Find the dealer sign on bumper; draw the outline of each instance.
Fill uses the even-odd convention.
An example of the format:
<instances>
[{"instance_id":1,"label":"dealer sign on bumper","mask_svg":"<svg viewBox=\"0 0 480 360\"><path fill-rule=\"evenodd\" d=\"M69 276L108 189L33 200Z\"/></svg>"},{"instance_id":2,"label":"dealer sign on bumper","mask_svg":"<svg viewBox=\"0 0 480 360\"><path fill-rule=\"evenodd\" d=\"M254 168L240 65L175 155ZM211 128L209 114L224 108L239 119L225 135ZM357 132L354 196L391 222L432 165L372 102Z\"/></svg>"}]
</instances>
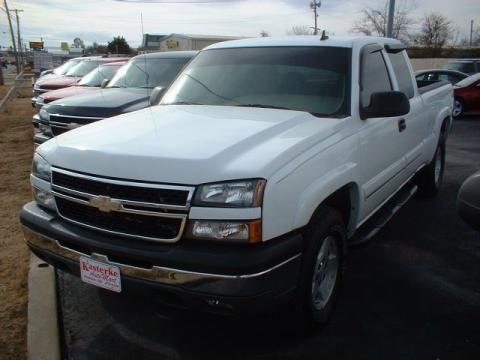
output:
<instances>
[{"instance_id":1,"label":"dealer sign on bumper","mask_svg":"<svg viewBox=\"0 0 480 360\"><path fill-rule=\"evenodd\" d=\"M120 270L117 266L113 266L108 264L96 261L85 257L81 257L80 262L81 278L84 282L106 289L116 292L121 292L121 279Z\"/></svg>"}]
</instances>

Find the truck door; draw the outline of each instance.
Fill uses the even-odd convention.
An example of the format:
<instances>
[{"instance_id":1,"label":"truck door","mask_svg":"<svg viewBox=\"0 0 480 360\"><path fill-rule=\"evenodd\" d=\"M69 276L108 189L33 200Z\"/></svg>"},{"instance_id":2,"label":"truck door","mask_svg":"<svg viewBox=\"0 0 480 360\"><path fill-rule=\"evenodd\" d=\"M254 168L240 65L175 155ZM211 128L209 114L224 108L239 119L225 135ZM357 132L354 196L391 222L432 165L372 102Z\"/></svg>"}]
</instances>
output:
<instances>
[{"instance_id":1,"label":"truck door","mask_svg":"<svg viewBox=\"0 0 480 360\"><path fill-rule=\"evenodd\" d=\"M360 219L364 218L385 201L391 195L396 191L401 184L401 175L405 167L405 158L404 147L399 130L399 117L384 117L376 118L358 119L362 122L359 134L361 151L362 177L362 186L363 206L360 212ZM376 44L364 46L361 53L360 78L360 107L369 107L372 93L392 91L393 85L388 72L385 59L386 55L384 48Z\"/></svg>"},{"instance_id":2,"label":"truck door","mask_svg":"<svg viewBox=\"0 0 480 360\"><path fill-rule=\"evenodd\" d=\"M402 151L406 158L406 169L402 176L405 181L416 171L423 161L422 155L424 150L424 141L427 135L427 130L430 122L428 120L429 112L424 106L423 101L419 94L415 94L415 90L413 82L412 71L408 63L408 58L405 51L402 47L390 48L387 47L388 56L397 82L398 90L403 92L409 98L410 104L410 112L399 119L399 121L403 121L402 129L398 128Z\"/></svg>"}]
</instances>

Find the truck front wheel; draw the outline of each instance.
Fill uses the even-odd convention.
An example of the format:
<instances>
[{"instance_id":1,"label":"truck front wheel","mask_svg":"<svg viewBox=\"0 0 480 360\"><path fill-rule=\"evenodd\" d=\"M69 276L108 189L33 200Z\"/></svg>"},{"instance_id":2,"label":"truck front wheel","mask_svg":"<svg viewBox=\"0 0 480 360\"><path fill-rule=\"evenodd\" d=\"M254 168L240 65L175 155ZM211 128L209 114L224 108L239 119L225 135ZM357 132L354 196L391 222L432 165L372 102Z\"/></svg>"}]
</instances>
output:
<instances>
[{"instance_id":1,"label":"truck front wheel","mask_svg":"<svg viewBox=\"0 0 480 360\"><path fill-rule=\"evenodd\" d=\"M343 219L339 212L329 207L320 207L312 219L305 232L305 239L306 243L301 277L297 305L301 313L295 316L300 316L306 329L311 329L327 322L333 310L344 266L344 247L346 236L346 231Z\"/></svg>"}]
</instances>

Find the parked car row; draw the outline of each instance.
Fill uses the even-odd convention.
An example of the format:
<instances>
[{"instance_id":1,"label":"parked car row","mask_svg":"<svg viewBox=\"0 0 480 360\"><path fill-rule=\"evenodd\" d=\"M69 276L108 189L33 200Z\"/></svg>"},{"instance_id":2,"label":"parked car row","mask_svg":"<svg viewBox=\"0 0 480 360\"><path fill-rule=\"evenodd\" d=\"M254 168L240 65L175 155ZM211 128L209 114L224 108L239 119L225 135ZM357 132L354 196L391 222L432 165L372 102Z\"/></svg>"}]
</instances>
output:
<instances>
[{"instance_id":1,"label":"parked car row","mask_svg":"<svg viewBox=\"0 0 480 360\"><path fill-rule=\"evenodd\" d=\"M332 312L339 290L349 245L369 240L417 191L425 197L437 194L443 179L447 140L452 122L453 86L445 80L418 87L403 43L393 39L364 37L329 39L325 36L296 37L249 39L214 44L198 53L161 53L135 57L120 69L105 89L52 102L42 107L40 116L56 138L39 145L34 156L31 179L35 201L25 205L20 216L28 246L41 258L58 268L79 275L85 282L117 292L141 288L165 304L228 314L285 310L285 317L295 316L309 326L324 324ZM95 123L64 133L68 130L91 122ZM144 108L160 99L160 105Z\"/></svg>"},{"instance_id":2,"label":"parked car row","mask_svg":"<svg viewBox=\"0 0 480 360\"><path fill-rule=\"evenodd\" d=\"M57 73L46 75L37 80L38 81L34 84L33 91L34 96L32 99L32 106L36 107L37 101L37 97L44 93L54 90L72 86L76 84L86 75L97 68L98 66L102 64L126 61L129 58L111 57L85 57L87 58L73 59L55 70Z\"/></svg>"},{"instance_id":3,"label":"parked car row","mask_svg":"<svg viewBox=\"0 0 480 360\"><path fill-rule=\"evenodd\" d=\"M33 121L37 123L40 130L34 137L34 142L37 146L51 138L74 128L106 118L148 107L163 90L167 88L180 71L197 53L193 51L181 52L155 53L137 56L126 62L122 59L114 63L104 64L83 78L77 85L39 95L36 104L40 112L35 116ZM108 80L113 71L106 73L106 69L117 67L122 64L110 81ZM86 60L88 66L94 60Z\"/></svg>"}]
</instances>

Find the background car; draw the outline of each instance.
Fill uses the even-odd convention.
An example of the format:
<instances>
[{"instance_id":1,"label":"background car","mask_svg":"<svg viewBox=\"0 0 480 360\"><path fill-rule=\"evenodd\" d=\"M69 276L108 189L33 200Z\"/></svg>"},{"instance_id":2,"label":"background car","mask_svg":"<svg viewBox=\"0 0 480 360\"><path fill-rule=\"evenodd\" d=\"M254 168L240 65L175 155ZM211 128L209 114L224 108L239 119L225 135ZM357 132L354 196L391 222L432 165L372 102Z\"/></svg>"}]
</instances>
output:
<instances>
[{"instance_id":1,"label":"background car","mask_svg":"<svg viewBox=\"0 0 480 360\"><path fill-rule=\"evenodd\" d=\"M454 117L458 117L465 113L470 112L480 112L480 73L471 76L457 83L454 87L454 98L455 96L453 112L452 113Z\"/></svg>"},{"instance_id":2,"label":"background car","mask_svg":"<svg viewBox=\"0 0 480 360\"><path fill-rule=\"evenodd\" d=\"M37 97L36 105L36 109L39 110L45 105L53 101L68 97L82 94L100 89L103 82L106 80L110 81L120 68L128 62L126 61L119 61L117 62L102 64L83 77L76 85L47 92Z\"/></svg>"},{"instance_id":3,"label":"background car","mask_svg":"<svg viewBox=\"0 0 480 360\"><path fill-rule=\"evenodd\" d=\"M438 81L448 81L453 84L455 84L460 81L470 76L459 71L452 70L432 69L428 69L424 70L416 71L415 76L418 84L422 86L426 86Z\"/></svg>"},{"instance_id":4,"label":"background car","mask_svg":"<svg viewBox=\"0 0 480 360\"><path fill-rule=\"evenodd\" d=\"M39 95L49 91L63 88L74 85L84 76L103 63L123 61L129 60L129 58L123 57L85 57L75 65L69 68L64 75L60 75L51 77L48 75L37 81L34 86L33 91L34 96L32 99L32 105L34 108Z\"/></svg>"},{"instance_id":5,"label":"background car","mask_svg":"<svg viewBox=\"0 0 480 360\"><path fill-rule=\"evenodd\" d=\"M453 70L462 72L467 74L470 75L480 72L480 59L466 59L462 60L458 60L451 62L447 63L443 68L449 70Z\"/></svg>"},{"instance_id":6,"label":"background car","mask_svg":"<svg viewBox=\"0 0 480 360\"><path fill-rule=\"evenodd\" d=\"M474 174L467 179L462 185L459 192L457 199L457 209L460 216L463 220L473 228L480 231L480 171Z\"/></svg>"}]
</instances>

